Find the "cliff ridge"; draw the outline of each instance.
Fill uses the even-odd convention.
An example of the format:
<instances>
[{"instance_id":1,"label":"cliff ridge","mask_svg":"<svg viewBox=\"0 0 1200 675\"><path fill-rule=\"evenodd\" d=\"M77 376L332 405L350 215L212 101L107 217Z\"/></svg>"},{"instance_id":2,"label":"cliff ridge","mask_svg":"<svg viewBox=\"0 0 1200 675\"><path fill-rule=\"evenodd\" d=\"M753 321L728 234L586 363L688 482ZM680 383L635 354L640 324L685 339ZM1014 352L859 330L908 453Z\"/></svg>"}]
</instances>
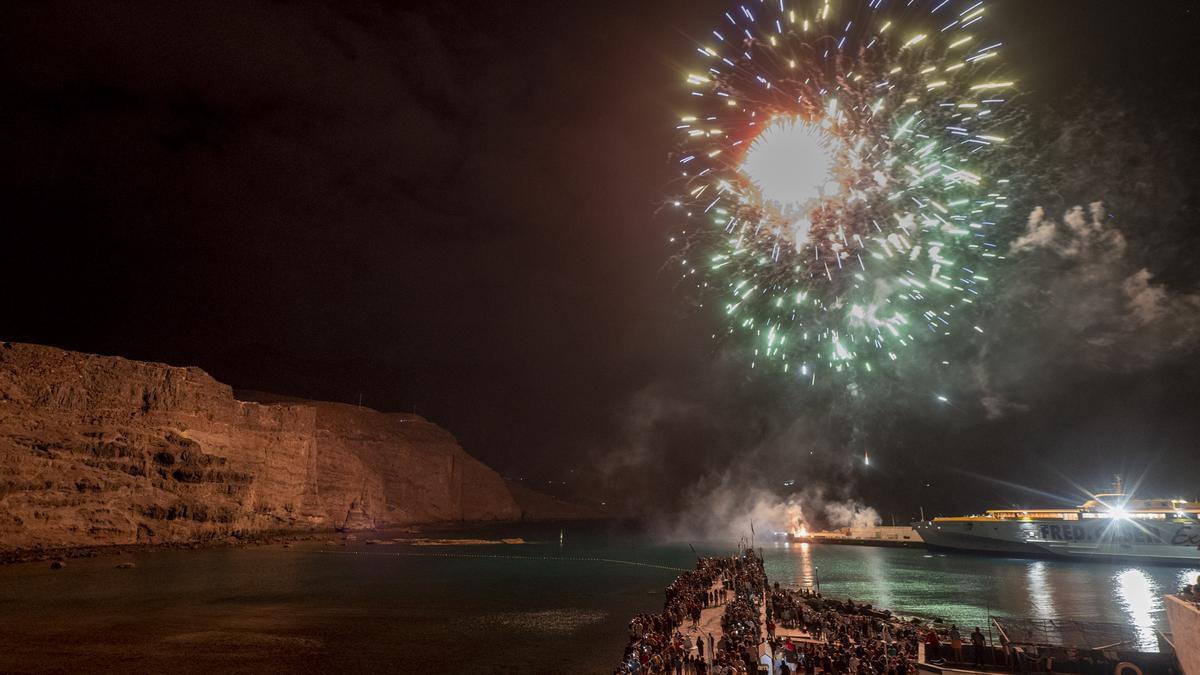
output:
<instances>
[{"instance_id":1,"label":"cliff ridge","mask_svg":"<svg viewBox=\"0 0 1200 675\"><path fill-rule=\"evenodd\" d=\"M199 369L94 355L31 344L0 343L0 550L124 544L192 542L275 531L396 526L423 523L521 519L522 510L498 474L466 453L449 432L417 415L379 412L369 408L256 394L250 401Z\"/></svg>"}]
</instances>

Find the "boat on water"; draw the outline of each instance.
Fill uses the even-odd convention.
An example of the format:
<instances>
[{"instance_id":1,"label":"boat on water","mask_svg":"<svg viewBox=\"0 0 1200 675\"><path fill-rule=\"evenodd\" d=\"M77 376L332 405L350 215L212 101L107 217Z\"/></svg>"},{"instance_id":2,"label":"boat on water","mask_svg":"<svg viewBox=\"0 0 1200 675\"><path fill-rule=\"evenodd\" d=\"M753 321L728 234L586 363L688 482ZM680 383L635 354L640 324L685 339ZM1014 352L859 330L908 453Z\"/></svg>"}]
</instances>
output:
<instances>
[{"instance_id":1,"label":"boat on water","mask_svg":"<svg viewBox=\"0 0 1200 675\"><path fill-rule=\"evenodd\" d=\"M1078 560L1123 561L1187 565L1200 565L1200 503L1177 499L1136 499L1117 490L1110 493L1096 495L1077 507L989 510L983 515L935 518L915 523L914 527L928 548L993 554L1067 558Z\"/></svg>"}]
</instances>

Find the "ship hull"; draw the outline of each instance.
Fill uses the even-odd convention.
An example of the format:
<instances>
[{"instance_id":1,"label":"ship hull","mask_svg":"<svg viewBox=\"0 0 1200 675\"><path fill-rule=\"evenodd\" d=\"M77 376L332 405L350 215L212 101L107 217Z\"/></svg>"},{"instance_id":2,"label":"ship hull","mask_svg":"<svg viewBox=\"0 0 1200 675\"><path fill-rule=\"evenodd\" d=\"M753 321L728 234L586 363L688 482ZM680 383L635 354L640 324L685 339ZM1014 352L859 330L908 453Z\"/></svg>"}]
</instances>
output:
<instances>
[{"instance_id":1,"label":"ship hull","mask_svg":"<svg viewBox=\"0 0 1200 675\"><path fill-rule=\"evenodd\" d=\"M916 523L915 527L928 547L937 550L1023 557L1047 557L1110 562L1115 561L1178 565L1200 565L1200 524L1195 521L1146 521L1101 519L1072 521L1029 521L974 519L946 519Z\"/></svg>"}]
</instances>

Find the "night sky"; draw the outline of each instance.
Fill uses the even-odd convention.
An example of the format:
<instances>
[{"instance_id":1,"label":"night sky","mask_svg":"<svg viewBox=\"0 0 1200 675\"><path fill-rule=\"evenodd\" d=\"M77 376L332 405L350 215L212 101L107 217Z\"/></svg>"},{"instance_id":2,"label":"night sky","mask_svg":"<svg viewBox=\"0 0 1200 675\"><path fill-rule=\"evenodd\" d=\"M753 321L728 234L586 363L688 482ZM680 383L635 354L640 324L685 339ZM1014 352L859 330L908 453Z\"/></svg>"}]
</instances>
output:
<instances>
[{"instance_id":1,"label":"night sky","mask_svg":"<svg viewBox=\"0 0 1200 675\"><path fill-rule=\"evenodd\" d=\"M44 2L0 9L3 82L3 287L0 338L204 368L234 386L420 413L450 429L470 452L507 476L567 482L556 491L677 507L689 485L729 481L774 486L782 476L826 482L839 497L852 496L898 517L1045 501L1015 484L1069 496L1071 481L1098 487L1114 472L1146 477L1144 492L1196 494L1200 463L1200 366L1197 362L1196 163L1199 13L1193 1L1005 0L992 5L1034 126L1031 139L1055 139L1016 164L1027 189L1011 226L1016 234L1035 205L1057 220L1068 207L1102 200L1129 243L1122 269L1151 271L1170 316L1136 331L1095 322L1104 305L1070 302L1095 284L1070 285L1067 270L1044 264L1018 271L998 317L1005 338L947 407L923 395L872 411L870 468L857 465L826 409L833 399L756 375L712 344L713 319L692 303L667 264L675 221L658 212L673 173L674 123L688 101L682 74L725 3L667 2L230 3L221 5ZM1055 298L1026 315L1030 297L1047 292ZM989 417L987 395L1004 402Z\"/></svg>"}]
</instances>

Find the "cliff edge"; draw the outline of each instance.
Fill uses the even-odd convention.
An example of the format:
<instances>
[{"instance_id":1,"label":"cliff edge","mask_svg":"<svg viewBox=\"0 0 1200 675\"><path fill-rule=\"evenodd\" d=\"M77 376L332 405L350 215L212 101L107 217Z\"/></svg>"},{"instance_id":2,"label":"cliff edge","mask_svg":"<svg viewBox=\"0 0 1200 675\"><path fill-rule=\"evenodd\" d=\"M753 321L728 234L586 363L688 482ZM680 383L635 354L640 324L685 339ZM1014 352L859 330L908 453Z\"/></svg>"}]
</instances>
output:
<instances>
[{"instance_id":1,"label":"cliff edge","mask_svg":"<svg viewBox=\"0 0 1200 675\"><path fill-rule=\"evenodd\" d=\"M386 413L349 405L258 396L258 401L237 400L232 389L201 370L68 351L32 344L0 343L0 550L144 543L192 542L273 531L370 527L458 521L519 520L523 512L498 474L466 453L449 432L417 415Z\"/></svg>"}]
</instances>

